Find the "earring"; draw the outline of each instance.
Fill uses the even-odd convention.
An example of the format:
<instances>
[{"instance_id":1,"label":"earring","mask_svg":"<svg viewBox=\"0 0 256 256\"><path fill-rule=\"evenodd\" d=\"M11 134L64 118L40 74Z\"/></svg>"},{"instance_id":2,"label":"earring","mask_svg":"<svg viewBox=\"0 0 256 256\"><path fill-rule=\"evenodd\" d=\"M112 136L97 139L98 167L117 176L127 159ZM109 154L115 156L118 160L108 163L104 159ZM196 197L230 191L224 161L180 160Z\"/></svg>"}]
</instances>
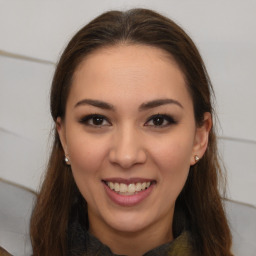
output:
<instances>
[{"instance_id":1,"label":"earring","mask_svg":"<svg viewBox=\"0 0 256 256\"><path fill-rule=\"evenodd\" d=\"M64 159L64 160L66 164L69 164L69 159L66 155Z\"/></svg>"},{"instance_id":2,"label":"earring","mask_svg":"<svg viewBox=\"0 0 256 256\"><path fill-rule=\"evenodd\" d=\"M195 155L194 158L195 162L197 163L200 159L198 155Z\"/></svg>"}]
</instances>

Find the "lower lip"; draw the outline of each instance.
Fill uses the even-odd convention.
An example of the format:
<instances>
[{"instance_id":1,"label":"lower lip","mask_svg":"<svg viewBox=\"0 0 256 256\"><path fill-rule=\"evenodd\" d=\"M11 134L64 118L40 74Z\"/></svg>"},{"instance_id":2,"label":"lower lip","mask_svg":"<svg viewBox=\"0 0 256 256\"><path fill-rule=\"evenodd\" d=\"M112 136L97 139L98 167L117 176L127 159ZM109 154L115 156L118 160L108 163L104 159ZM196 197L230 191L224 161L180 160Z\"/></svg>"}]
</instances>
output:
<instances>
[{"instance_id":1,"label":"lower lip","mask_svg":"<svg viewBox=\"0 0 256 256\"><path fill-rule=\"evenodd\" d=\"M148 188L133 195L121 195L112 190L103 182L106 192L110 199L115 203L121 206L134 206L140 203L148 197L152 191L154 186L154 184L153 184L149 187Z\"/></svg>"}]
</instances>

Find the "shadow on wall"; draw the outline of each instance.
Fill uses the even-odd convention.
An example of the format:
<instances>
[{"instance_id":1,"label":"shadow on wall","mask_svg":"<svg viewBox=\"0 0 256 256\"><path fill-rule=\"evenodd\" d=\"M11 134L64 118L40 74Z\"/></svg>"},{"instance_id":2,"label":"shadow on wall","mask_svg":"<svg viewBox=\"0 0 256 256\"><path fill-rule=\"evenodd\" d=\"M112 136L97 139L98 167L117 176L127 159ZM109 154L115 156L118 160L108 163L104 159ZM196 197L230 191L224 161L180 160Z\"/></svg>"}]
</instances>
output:
<instances>
[{"instance_id":1,"label":"shadow on wall","mask_svg":"<svg viewBox=\"0 0 256 256\"><path fill-rule=\"evenodd\" d=\"M33 191L6 181L0 178L0 206L1 204L0 213L0 245L10 253L14 255L18 255L23 256L28 255L32 255L32 252L29 235L29 222L34 200L35 200L36 195ZM228 200L225 200L224 202L230 225L233 238L233 253L237 256L255 256L256 246L255 242L256 232L256 208L251 206Z\"/></svg>"}]
</instances>

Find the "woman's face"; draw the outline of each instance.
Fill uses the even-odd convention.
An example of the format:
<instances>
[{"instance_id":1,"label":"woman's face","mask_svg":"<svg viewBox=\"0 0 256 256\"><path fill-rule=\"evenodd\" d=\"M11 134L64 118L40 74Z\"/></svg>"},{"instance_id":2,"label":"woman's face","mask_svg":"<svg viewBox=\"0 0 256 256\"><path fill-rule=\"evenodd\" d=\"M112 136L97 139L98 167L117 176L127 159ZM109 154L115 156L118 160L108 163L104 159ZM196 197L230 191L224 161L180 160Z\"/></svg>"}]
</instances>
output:
<instances>
[{"instance_id":1,"label":"woman's face","mask_svg":"<svg viewBox=\"0 0 256 256\"><path fill-rule=\"evenodd\" d=\"M190 166L195 164L194 155L202 156L207 145L208 125L197 128L195 123L192 100L186 86L182 72L173 59L166 53L158 48L142 45L121 45L100 49L86 57L75 72L69 96L67 102L65 120L58 118L57 125L64 151L68 155L76 184L88 204L88 212L90 227L93 233L100 225L102 233L110 231L136 232L152 230L156 233L164 231L168 233L171 229L175 202L186 181Z\"/></svg>"}]
</instances>

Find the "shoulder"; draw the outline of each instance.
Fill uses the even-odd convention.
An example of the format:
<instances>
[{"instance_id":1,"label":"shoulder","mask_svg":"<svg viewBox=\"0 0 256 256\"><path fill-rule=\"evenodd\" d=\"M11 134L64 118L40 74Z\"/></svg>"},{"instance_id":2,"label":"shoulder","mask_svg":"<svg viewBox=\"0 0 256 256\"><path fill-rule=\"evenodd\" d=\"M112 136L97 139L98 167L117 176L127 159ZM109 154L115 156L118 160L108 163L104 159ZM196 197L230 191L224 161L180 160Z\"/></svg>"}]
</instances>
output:
<instances>
[{"instance_id":1,"label":"shoulder","mask_svg":"<svg viewBox=\"0 0 256 256\"><path fill-rule=\"evenodd\" d=\"M191 234L189 231L186 231L182 232L170 245L169 250L169 254L167 255L174 256L190 256L195 255L192 241Z\"/></svg>"}]
</instances>

